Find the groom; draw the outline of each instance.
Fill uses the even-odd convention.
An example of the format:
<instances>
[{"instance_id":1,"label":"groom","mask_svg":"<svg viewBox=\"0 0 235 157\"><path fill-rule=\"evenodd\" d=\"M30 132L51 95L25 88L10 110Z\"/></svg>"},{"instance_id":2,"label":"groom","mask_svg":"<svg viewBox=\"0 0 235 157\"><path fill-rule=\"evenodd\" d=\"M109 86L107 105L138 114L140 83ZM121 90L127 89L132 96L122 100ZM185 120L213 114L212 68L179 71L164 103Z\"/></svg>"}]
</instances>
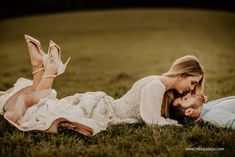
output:
<instances>
[{"instance_id":1,"label":"groom","mask_svg":"<svg viewBox=\"0 0 235 157\"><path fill-rule=\"evenodd\" d=\"M173 105L175 111L177 115L190 117L195 119L197 121L201 120L205 122L208 122L220 127L229 128L235 129L235 96L230 96L207 102L206 103L205 98L204 96L200 94L196 95L193 95L189 93L183 97L178 98L174 100Z\"/></svg>"}]
</instances>

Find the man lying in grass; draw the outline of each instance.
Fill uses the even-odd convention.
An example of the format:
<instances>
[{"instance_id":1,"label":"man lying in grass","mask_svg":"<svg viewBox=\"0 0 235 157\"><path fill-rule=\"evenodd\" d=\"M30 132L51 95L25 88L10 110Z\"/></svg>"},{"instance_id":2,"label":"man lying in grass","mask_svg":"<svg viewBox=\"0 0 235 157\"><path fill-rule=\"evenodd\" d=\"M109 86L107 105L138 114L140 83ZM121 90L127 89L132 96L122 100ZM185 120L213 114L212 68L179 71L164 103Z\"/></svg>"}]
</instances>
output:
<instances>
[{"instance_id":1,"label":"man lying in grass","mask_svg":"<svg viewBox=\"0 0 235 157\"><path fill-rule=\"evenodd\" d=\"M176 115L181 116L185 116L193 118L197 121L202 121L211 123L217 126L235 129L235 96L230 96L207 102L206 101L205 96L201 94L193 95L189 93L183 97L178 98L174 100L173 105Z\"/></svg>"}]
</instances>

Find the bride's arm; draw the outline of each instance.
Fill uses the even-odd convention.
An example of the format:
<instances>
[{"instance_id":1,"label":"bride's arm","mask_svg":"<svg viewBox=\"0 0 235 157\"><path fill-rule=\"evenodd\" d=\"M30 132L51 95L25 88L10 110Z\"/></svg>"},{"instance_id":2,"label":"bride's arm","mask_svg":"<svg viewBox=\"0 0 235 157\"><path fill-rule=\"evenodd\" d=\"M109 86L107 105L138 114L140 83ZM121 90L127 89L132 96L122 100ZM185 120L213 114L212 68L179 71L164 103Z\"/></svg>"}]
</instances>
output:
<instances>
[{"instance_id":1,"label":"bride's arm","mask_svg":"<svg viewBox=\"0 0 235 157\"><path fill-rule=\"evenodd\" d=\"M156 80L150 82L144 87L143 88L141 92L140 113L141 118L148 124L156 124L161 125L174 124L178 124L178 122L174 120L170 119L165 119L165 118L161 116L161 109L163 96L165 91L165 87L164 86L160 81Z\"/></svg>"}]
</instances>

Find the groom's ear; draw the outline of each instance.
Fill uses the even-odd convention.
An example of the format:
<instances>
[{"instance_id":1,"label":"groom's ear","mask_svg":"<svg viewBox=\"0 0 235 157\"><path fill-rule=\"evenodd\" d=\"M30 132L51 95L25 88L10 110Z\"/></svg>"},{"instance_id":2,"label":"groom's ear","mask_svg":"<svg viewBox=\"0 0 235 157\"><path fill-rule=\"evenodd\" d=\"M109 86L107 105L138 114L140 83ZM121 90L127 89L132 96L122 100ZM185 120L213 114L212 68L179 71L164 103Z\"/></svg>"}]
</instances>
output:
<instances>
[{"instance_id":1,"label":"groom's ear","mask_svg":"<svg viewBox=\"0 0 235 157\"><path fill-rule=\"evenodd\" d=\"M189 108L185 110L185 116L187 116L191 117L191 116L193 113L193 109L191 108Z\"/></svg>"}]
</instances>

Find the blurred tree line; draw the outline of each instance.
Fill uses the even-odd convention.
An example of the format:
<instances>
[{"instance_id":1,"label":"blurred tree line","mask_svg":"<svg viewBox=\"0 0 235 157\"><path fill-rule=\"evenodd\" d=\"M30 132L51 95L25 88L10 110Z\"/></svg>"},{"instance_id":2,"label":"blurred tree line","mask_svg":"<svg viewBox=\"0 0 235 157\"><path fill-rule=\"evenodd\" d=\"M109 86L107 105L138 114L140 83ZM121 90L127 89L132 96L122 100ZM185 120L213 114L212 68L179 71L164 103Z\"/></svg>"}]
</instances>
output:
<instances>
[{"instance_id":1,"label":"blurred tree line","mask_svg":"<svg viewBox=\"0 0 235 157\"><path fill-rule=\"evenodd\" d=\"M5 0L7 1L2 0L0 7L0 18L5 18L35 14L41 14L46 13L66 11L77 10L84 10L101 9L124 8L130 8L151 7L184 7L182 8L189 7L193 8L212 9L231 11L235 11L234 10L233 0Z\"/></svg>"}]
</instances>

